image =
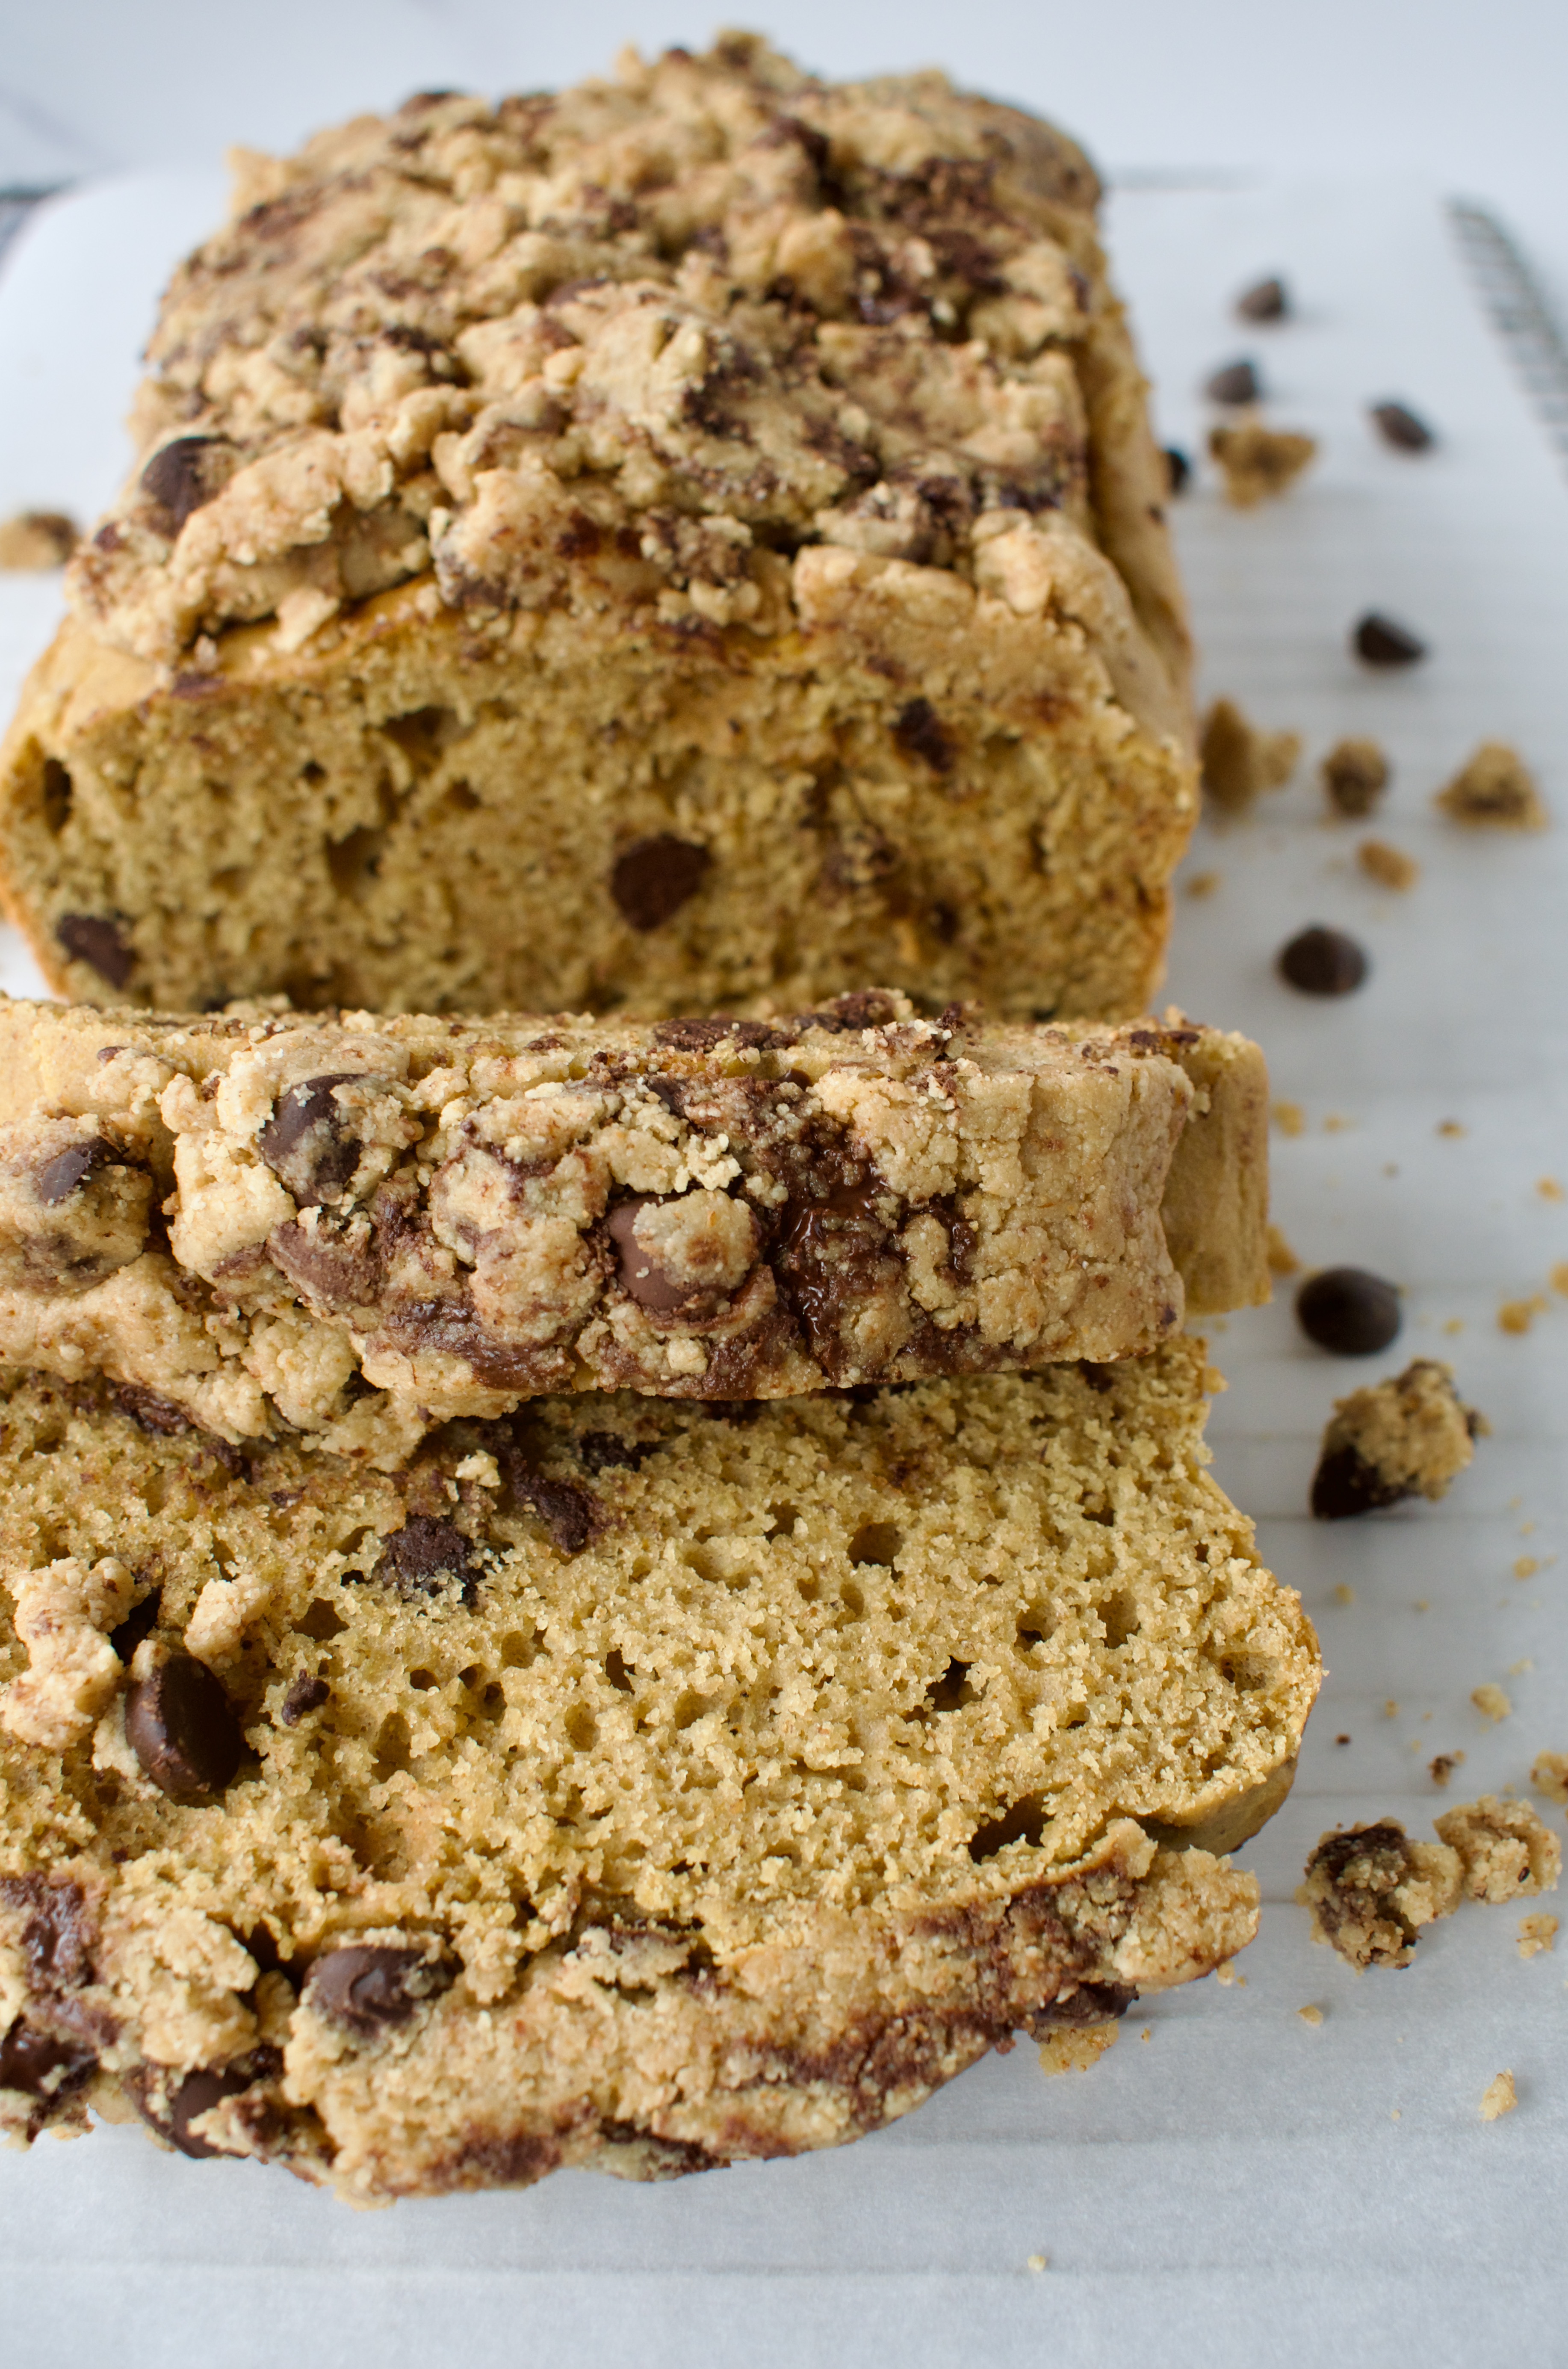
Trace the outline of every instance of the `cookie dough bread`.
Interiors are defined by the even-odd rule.
[[[246,993],[386,1010],[591,1008],[681,1012],[812,1002],[874,975],[942,1006],[975,993],[1011,1015],[1124,1017],[1143,1010],[1161,967],[1171,874],[1195,818],[1186,634],[1138,365],[1096,237],[1094,175],[1059,132],[927,74],[836,87],[815,81],[748,36],[550,97],[423,98],[317,137],[295,158],[241,157],[235,217],[177,272],[152,340],[127,489],[72,565],[70,620],[31,679],[0,762],[0,842],[6,895],[52,986],[74,998],[205,1009]]]
[[[1169,1019],[1119,1028],[990,1024],[959,1010],[928,1023],[894,993],[863,991],[795,1018],[628,1024],[565,1017],[457,1021],[254,1011],[204,1019],[0,1002],[0,1362],[127,1383],[233,1444],[291,1430],[338,1454],[395,1466],[434,1422],[499,1414],[541,1391],[626,1388],[684,1398],[745,1399],[1145,1351],[1178,1331],[1184,1315],[1265,1299],[1267,1081],[1261,1054],[1245,1039]]]
[[[359,2202],[532,2180],[567,2164],[648,2178],[841,2143],[904,2112],[1013,2030],[1115,2017],[1136,1996],[1206,1974],[1253,1937],[1258,1888],[1223,1858],[1283,1797],[1320,1671],[1311,1629],[1205,1470],[1203,1345],[1184,1337],[1145,1359],[721,1410],[628,1395],[537,1401],[505,1421],[448,1425],[396,1479],[274,1443],[238,1454],[46,1378],[16,1380],[0,1440],[0,1531],[6,1542],[0,1735],[0,2101],[17,2132],[136,2112],[185,2153],[235,2152],[280,2163]]]

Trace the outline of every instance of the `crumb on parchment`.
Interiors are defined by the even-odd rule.
[[[1322,2026],[1324,2020],[1324,2012],[1322,2007],[1315,2004],[1309,2004],[1299,2008],[1297,2012],[1300,2020],[1310,2027],[1317,2028]]]
[[[1299,1104],[1289,1101],[1278,1101],[1272,1105],[1272,1115],[1274,1121],[1283,1134],[1289,1138],[1299,1138],[1304,1133],[1306,1126],[1305,1112]]]
[[[1420,865],[1415,860],[1386,841],[1371,839],[1363,842],[1356,851],[1356,861],[1361,870],[1378,885],[1396,892],[1408,891],[1420,877]]]
[[[1530,1781],[1532,1788],[1561,1806],[1568,1806],[1568,1755],[1544,1750],[1537,1756],[1530,1771]]]
[[[1540,1911],[1519,1920],[1517,1948],[1520,1958],[1528,1960],[1540,1953],[1552,1951],[1561,1922],[1556,1916]]]
[[[1064,2027],[1047,2032],[1037,2045],[1041,2068],[1049,2077],[1072,2071],[1087,2071],[1117,2040],[1120,2025],[1114,2020],[1099,2024]]]
[[[1494,1682],[1484,1682],[1472,1690],[1471,1698],[1473,1706],[1490,1723],[1499,1723],[1512,1715],[1513,1707],[1511,1700],[1504,1689]]]
[[[1266,1234],[1266,1258],[1270,1274],[1283,1277],[1289,1276],[1301,1272],[1302,1264],[1277,1226],[1269,1224]]]
[[[1224,697],[1216,701],[1204,719],[1199,740],[1203,786],[1214,807],[1233,818],[1249,812],[1260,795],[1284,786],[1296,768],[1302,746],[1300,734],[1289,731],[1271,732],[1255,727],[1234,702]]]
[[[1505,2070],[1497,2075],[1483,2093],[1479,2109],[1482,2120],[1491,2123],[1514,2111],[1517,2103],[1515,2076],[1511,2070]]]
[[[1471,829],[1537,830],[1546,828],[1550,818],[1531,772],[1515,748],[1490,740],[1479,746],[1464,766],[1435,797],[1434,803],[1448,818]]]
[[[1494,1904],[1555,1888],[1562,1857],[1558,1840],[1528,1805],[1490,1795],[1446,1813],[1435,1822],[1439,1839],[1435,1845],[1411,1840],[1399,1822],[1390,1819],[1323,1835],[1310,1855],[1296,1899],[1311,1911],[1313,1939],[1329,1944],[1358,1973],[1372,1965],[1401,1967],[1411,1963],[1420,1928],[1450,1914],[1465,1897]]]

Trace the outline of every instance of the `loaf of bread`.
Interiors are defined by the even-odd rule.
[[[244,1454],[116,1409],[104,1388],[17,1379],[0,1436],[0,1524],[12,1545],[0,1598],[0,2120],[19,2134],[137,2112],[187,2155],[241,2154],[281,2164],[360,2203],[526,2181],[572,2164],[647,2179],[841,2143],[901,2114],[1013,2030],[1107,2022],[1137,1996],[1203,1975],[1253,1937],[1257,1884],[1224,1859],[1284,1798],[1320,1670],[1300,1605],[1257,1563],[1250,1527],[1205,1474],[1203,1345],[1182,1338],[1145,1359],[722,1410],[625,1395],[544,1399],[503,1422],[451,1425],[396,1478],[280,1441]]]
[[[498,1416],[543,1391],[626,1389],[732,1401],[1143,1352],[1177,1333],[1184,1316],[1266,1299],[1266,1070],[1248,1040],[1171,1020],[1116,1028],[920,1021],[898,995],[864,991],[793,1020],[624,1022],[254,1014],[189,1018],[0,1001],[0,1363],[126,1383],[235,1445],[292,1427],[342,1455],[395,1467],[432,1425],[460,1415]]]
[[[941,1007],[974,994],[1009,1016],[1127,1017],[1144,1009],[1161,967],[1171,875],[1195,815],[1186,635],[1135,353],[1095,236],[1095,177],[1066,138],[1013,109],[956,94],[939,74],[831,87],[739,35],[548,97],[428,97],[317,137],[292,160],[241,156],[236,216],[176,274],[151,344],[127,490],[71,566],[69,621],[32,676],[0,761],[0,862],[6,896],[53,987],[74,998],[196,1009],[279,990],[303,1007],[697,1012],[810,1004],[874,976]]]

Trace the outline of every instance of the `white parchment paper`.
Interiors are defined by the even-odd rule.
[[[1249,352],[1265,372],[1276,419],[1322,438],[1322,464],[1288,501],[1247,516],[1225,509],[1207,472],[1175,513],[1206,659],[1205,684],[1309,743],[1301,772],[1248,824],[1200,834],[1185,873],[1221,876],[1209,897],[1180,898],[1170,991],[1200,1017],[1255,1033],[1304,1128],[1275,1139],[1276,1218],[1306,1264],[1364,1263],[1405,1287],[1405,1333],[1387,1356],[1351,1366],[1299,1337],[1288,1301],[1215,1329],[1213,1351],[1231,1381],[1211,1421],[1218,1471],[1318,1622],[1330,1671],[1290,1803],[1242,1856],[1264,1882],[1264,1930],[1229,1987],[1212,1981],[1135,2009],[1094,2072],[1046,2080],[1029,2046],[983,2063],[914,2117],[847,2152],[643,2189],[567,2173],[526,2194],[451,2199],[361,2217],[256,2166],[187,2163],[119,2129],[0,2158],[1,2354],[12,2363],[201,2364],[613,2362],[1111,2363],[1461,2365],[1568,2359],[1562,2227],[1568,2155],[1568,1947],[1521,1962],[1514,1911],[1470,1907],[1424,1938],[1409,1972],[1356,1978],[1309,1937],[1291,1892],[1323,1828],[1390,1812],[1422,1835],[1444,1802],[1425,1772],[1436,1753],[1466,1754],[1446,1800],[1527,1784],[1536,1752],[1568,1749],[1562,1564],[1568,1303],[1545,1279],[1568,1253],[1568,1207],[1537,1190],[1568,1170],[1568,492],[1461,280],[1434,192],[1343,187],[1119,194],[1110,226],[1169,438],[1195,450],[1207,419],[1195,388],[1214,365]],[[121,468],[118,425],[163,270],[217,214],[217,191],[202,177],[142,177],[85,191],[37,221],[0,279],[0,505],[97,509]],[[1304,1517],[1314,1447],[1333,1397],[1420,1352],[1447,1356],[1494,1428],[1448,1501],[1329,1527]],[[1485,737],[1513,739],[1535,765],[1559,822],[1540,840],[1466,837],[1432,814],[1430,795]],[[1364,828],[1325,821],[1316,759],[1351,731],[1385,741],[1396,780],[1371,830],[1420,862],[1420,884],[1402,897],[1373,887],[1353,862]],[[1280,942],[1310,920],[1351,929],[1373,956],[1368,988],[1339,1004],[1295,997],[1271,969]],[[0,690],[5,704],[58,612],[55,581],[0,578]],[[1346,653],[1347,628],[1377,604],[1431,639],[1430,661],[1405,676],[1368,676]],[[1364,403],[1392,394],[1431,417],[1442,443],[1418,461],[1387,452],[1366,427]],[[1299,317],[1279,329],[1241,328],[1227,309],[1238,286],[1276,269],[1291,280]],[[1517,2112],[1483,2125],[1480,2095],[1500,2069],[1516,2074]],[[1470,1701],[1482,1680],[1505,1688],[1514,1714],[1489,1726]],[[1543,1295],[1527,1335],[1499,1330],[1499,1303]],[[4,983],[28,992],[35,975],[10,939]]]

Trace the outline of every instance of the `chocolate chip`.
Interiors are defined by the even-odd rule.
[[[92,2050],[56,2038],[17,2017],[0,2042],[0,2088],[20,2091],[38,2100],[52,2100],[79,2084],[97,2061]]]
[[[689,1307],[695,1296],[688,1286],[678,1283],[637,1242],[635,1230],[637,1215],[653,1196],[636,1195],[611,1209],[605,1224],[618,1253],[618,1276],[625,1291],[639,1305],[656,1314],[669,1314]]]
[[[309,1713],[318,1709],[329,1699],[330,1689],[327,1684],[318,1677],[302,1671],[292,1684],[280,1708],[280,1716],[283,1724],[292,1728]]]
[[[406,1597],[441,1594],[440,1581],[453,1578],[461,1582],[465,1597],[473,1581],[473,1542],[451,1521],[422,1515],[408,1516],[402,1528],[386,1537],[374,1576]]]
[[[581,1552],[602,1526],[600,1505],[590,1492],[573,1482],[536,1475],[519,1466],[509,1475],[513,1495],[542,1521],[555,1545],[570,1557]]]
[[[574,1444],[574,1451],[585,1470],[595,1474],[606,1470],[638,1470],[643,1462],[664,1444],[661,1440],[629,1440],[606,1431],[589,1430],[579,1435]]]
[[[161,523],[168,535],[177,535],[188,519],[219,492],[230,473],[235,450],[222,440],[205,436],[185,436],[171,441],[155,452],[140,474],[139,489],[163,514]]]
[[[1352,635],[1354,650],[1365,664],[1379,668],[1397,668],[1417,663],[1428,655],[1427,646],[1405,627],[1378,612],[1368,612],[1358,622]]]
[[[206,1804],[218,1797],[235,1774],[245,1745],[240,1726],[221,1682],[205,1665],[187,1654],[173,1654],[148,1677],[132,1684],[126,1696],[125,1733],[147,1778],[173,1801],[189,1805]]]
[[[1162,456],[1166,464],[1169,495],[1173,497],[1178,496],[1185,492],[1192,478],[1192,464],[1187,455],[1180,448],[1164,448]]]
[[[334,1949],[315,1960],[307,1981],[305,1997],[317,2012],[344,2025],[363,2037],[408,2020],[421,2001],[448,1986],[452,1974],[439,1963],[430,1963],[419,1950],[385,1945],[352,1945]]]
[[[161,1602],[161,1590],[155,1588],[137,1603],[124,1619],[109,1634],[109,1643],[122,1663],[129,1664],[137,1647],[152,1631],[157,1621]]]
[[[122,1159],[116,1147],[99,1137],[74,1144],[45,1163],[37,1173],[36,1188],[39,1199],[47,1207],[59,1207],[103,1166],[118,1162]]]
[[[894,739],[905,753],[920,758],[940,774],[952,771],[956,758],[954,744],[928,700],[921,696],[908,704],[899,714],[894,727]]]
[[[83,961],[110,985],[118,989],[126,986],[137,957],[124,933],[124,924],[120,917],[65,914],[55,925],[55,937],[70,959]]]
[[[1047,2029],[1072,2028],[1103,2023],[1122,2017],[1139,1996],[1134,1987],[1113,1983],[1086,1981],[1030,2017],[1028,2029],[1036,2035]]]
[[[1276,322],[1288,316],[1291,309],[1285,283],[1276,276],[1263,280],[1246,289],[1236,298],[1234,309],[1239,317],[1254,322]]]
[[[1351,1446],[1345,1445],[1330,1449],[1322,1456],[1310,1485],[1310,1511],[1316,1518],[1331,1520],[1353,1517],[1396,1502],[1409,1493],[1400,1486],[1391,1483]]]
[[[1250,360],[1240,360],[1217,370],[1205,383],[1204,392],[1212,402],[1227,406],[1238,406],[1259,401],[1262,394],[1261,381],[1254,366]]]
[[[1352,992],[1365,981],[1369,966],[1363,949],[1349,935],[1322,925],[1313,925],[1296,935],[1280,952],[1277,967],[1284,978],[1299,991],[1318,997],[1335,997]]]
[[[260,2079],[281,2070],[281,2055],[276,2049],[261,2048],[224,2069],[198,2068],[188,2073],[167,2091],[161,2113],[143,2102],[143,2111],[149,2122],[181,2153],[194,2159],[211,2159],[224,2152],[191,2130],[192,2123],[224,2100],[240,2095]]]
[[[30,1910],[22,1936],[22,1951],[30,1986],[37,1992],[58,1992],[79,1987],[93,1978],[85,1897],[78,1884],[33,1875],[0,1878],[0,1904],[15,1910]]]
[[[624,919],[634,930],[647,933],[669,921],[697,892],[712,864],[708,849],[666,833],[634,841],[616,859],[610,876],[611,894]]]
[[[1386,401],[1369,406],[1369,415],[1385,441],[1397,449],[1410,452],[1426,451],[1436,441],[1434,433],[1421,418],[1402,403]]]
[[[343,1192],[360,1162],[361,1149],[336,1099],[337,1087],[361,1082],[355,1073],[332,1073],[295,1083],[278,1098],[272,1114],[256,1139],[261,1156],[303,1207],[316,1205]]]
[[[894,995],[885,990],[864,990],[851,991],[835,998],[824,1008],[795,1015],[793,1026],[800,1032],[811,1027],[834,1034],[856,1033],[892,1023],[898,1015]]]
[[[767,1024],[719,1014],[705,1018],[681,1018],[658,1022],[652,1030],[654,1043],[661,1048],[704,1053],[722,1045],[763,1050],[779,1049],[791,1044],[792,1036]]]
[[[1396,1338],[1402,1324],[1400,1296],[1395,1287],[1371,1273],[1348,1266],[1326,1269],[1310,1277],[1296,1296],[1296,1314],[1303,1331],[1320,1346],[1340,1356],[1367,1356],[1381,1351]]]

